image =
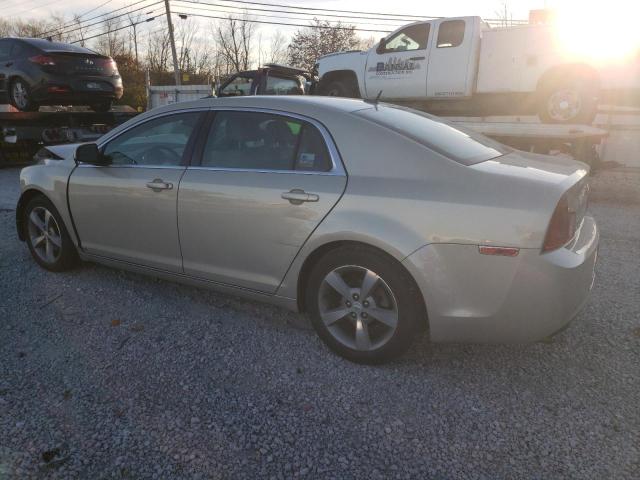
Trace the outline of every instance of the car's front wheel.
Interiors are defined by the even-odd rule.
[[[32,199],[25,208],[23,222],[26,240],[30,251],[36,262],[45,269],[58,272],[70,269],[77,264],[78,260],[77,252],[73,243],[57,210],[49,200],[41,195]]]
[[[363,246],[347,246],[331,251],[318,261],[311,271],[306,292],[306,301],[313,326],[320,337],[333,351],[350,360],[361,363],[381,363],[397,357],[406,351],[420,331],[420,325],[427,319],[417,286],[406,271],[397,261],[374,249]]]
[[[32,100],[31,89],[27,82],[21,78],[16,78],[10,83],[9,96],[10,103],[17,109],[24,112],[35,111],[39,110],[39,105]]]

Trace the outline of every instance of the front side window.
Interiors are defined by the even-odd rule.
[[[465,23],[463,20],[451,20],[442,22],[439,27],[437,42],[437,48],[451,48],[459,46],[464,41]]]
[[[390,37],[385,41],[383,53],[420,50],[426,49],[429,31],[429,24],[423,23],[425,24],[419,24],[411,25]]]
[[[127,131],[109,142],[103,150],[103,155],[109,159],[112,165],[176,166],[181,165],[184,152],[200,116],[198,112],[169,115],[146,122]]]
[[[271,75],[267,77],[265,91],[264,93],[268,95],[292,95],[303,94],[302,89],[296,79],[276,77]]]
[[[202,159],[202,166],[207,167],[237,169],[280,170],[329,171],[332,165],[330,156],[321,134],[313,125],[303,121],[279,115],[255,112],[220,111],[216,114],[209,133]]]
[[[243,96],[250,95],[251,91],[251,87],[253,82],[253,77],[246,76],[242,76],[238,75],[226,85],[218,91],[218,96],[222,97],[225,96]]]

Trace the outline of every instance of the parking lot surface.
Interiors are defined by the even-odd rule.
[[[512,478],[633,479],[640,469],[640,203],[609,200],[600,191],[591,207],[602,231],[596,284],[588,303],[568,329],[547,343],[524,345],[433,345],[421,338],[407,355],[389,365],[374,367],[351,364],[327,351],[304,317],[265,305],[89,264],[63,274],[48,273],[37,266],[15,233],[14,222],[18,169],[0,169],[0,478],[382,478],[481,479]]]

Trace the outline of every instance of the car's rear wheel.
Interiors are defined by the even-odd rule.
[[[395,358],[406,351],[420,331],[419,327],[426,318],[417,287],[406,271],[397,261],[374,248],[347,246],[331,251],[318,261],[311,271],[306,292],[306,301],[314,328],[323,341],[335,352],[349,360],[361,363],[380,363]]]
[[[30,87],[26,81],[21,78],[16,78],[10,83],[9,96],[9,101],[18,110],[26,112],[33,111],[37,111],[39,107],[37,103],[33,101]]]
[[[90,106],[91,109],[96,112],[102,112],[102,113],[110,111],[112,107],[113,103],[111,100],[107,100],[109,101],[104,101],[92,104]]]
[[[74,245],[57,210],[49,200],[42,196],[38,196],[31,200],[25,208],[23,222],[27,244],[33,257],[39,265],[48,270],[57,272],[67,270],[76,265],[78,261],[78,256]]]

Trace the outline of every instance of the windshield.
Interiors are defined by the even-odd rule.
[[[390,129],[411,139],[455,161],[466,165],[470,165],[492,159],[509,153],[511,149],[480,134],[458,126],[453,125],[437,117],[408,108],[386,104],[379,104],[374,107],[354,112],[354,114]]]

